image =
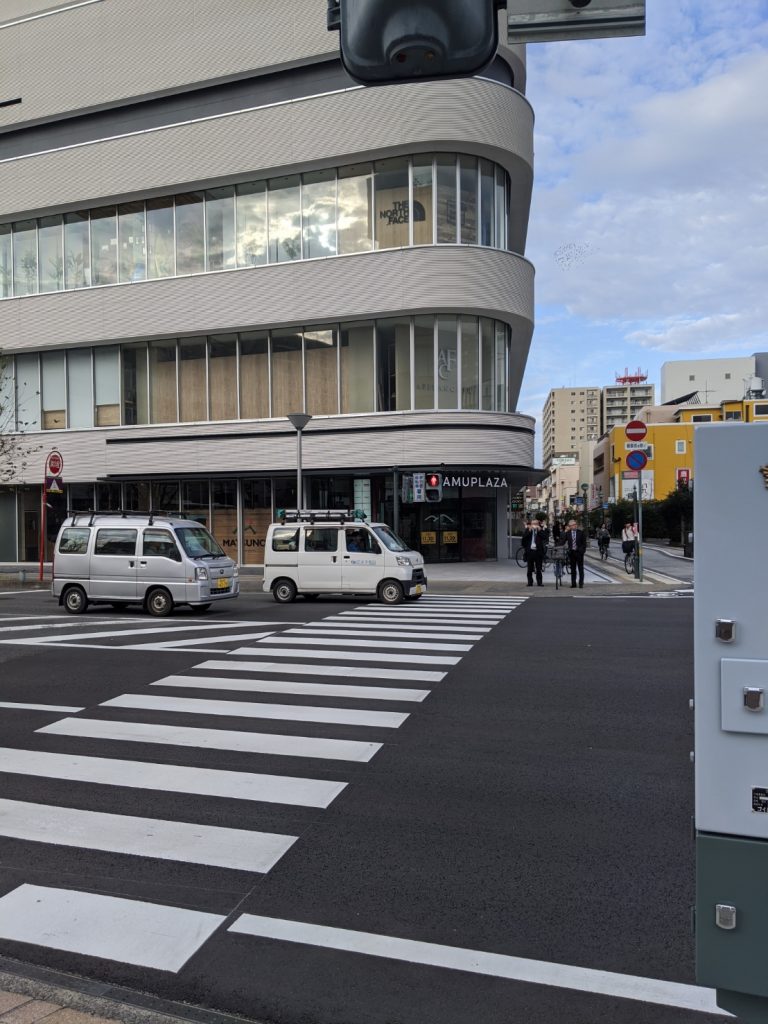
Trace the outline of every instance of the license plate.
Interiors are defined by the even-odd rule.
[[[423,589],[422,585],[416,585],[415,592],[418,596],[419,595],[423,592]]]
[[[216,589],[225,590],[229,589],[229,582],[226,578],[222,578],[216,581]]]

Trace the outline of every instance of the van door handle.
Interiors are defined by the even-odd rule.
[[[343,556],[345,560],[349,560],[351,556],[349,555],[345,555]]]
[[[129,560],[129,567],[134,568],[135,566],[135,560]]]
[[[140,566],[146,567],[147,565],[148,564],[146,560],[141,560],[139,564],[140,564]]]
[[[332,562],[335,563],[337,562],[337,556],[332,556]]]

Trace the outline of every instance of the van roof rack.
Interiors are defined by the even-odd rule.
[[[179,518],[179,514],[162,510],[129,510],[125,509],[99,510],[68,509],[65,517],[71,517],[73,526],[77,525],[77,517],[90,517],[87,526],[94,526],[94,517],[107,517],[111,516],[124,518],[131,517],[148,517],[148,525],[152,526],[155,518],[171,519]]]
[[[336,523],[343,524],[347,522],[364,522],[367,517],[365,511],[358,509],[278,509],[276,515],[277,520],[281,523],[288,523],[299,522],[312,524],[316,523]]]

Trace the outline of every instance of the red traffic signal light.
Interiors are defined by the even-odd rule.
[[[426,486],[433,488],[439,487],[441,482],[439,474],[433,474],[428,474],[426,478]]]
[[[428,502],[440,502],[442,499],[442,476],[439,472],[425,473],[425,500]]]

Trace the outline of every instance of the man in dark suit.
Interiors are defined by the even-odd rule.
[[[533,586],[533,575],[535,570],[537,585],[543,586],[543,562],[549,537],[549,532],[544,523],[534,520],[528,524],[523,534],[522,543],[526,553],[527,575],[528,586]]]
[[[570,520],[564,533],[564,538],[569,558],[571,577],[571,587],[575,589],[578,569],[578,587],[583,589],[584,581],[584,556],[586,549],[586,534],[582,529],[578,528],[575,520]]]

